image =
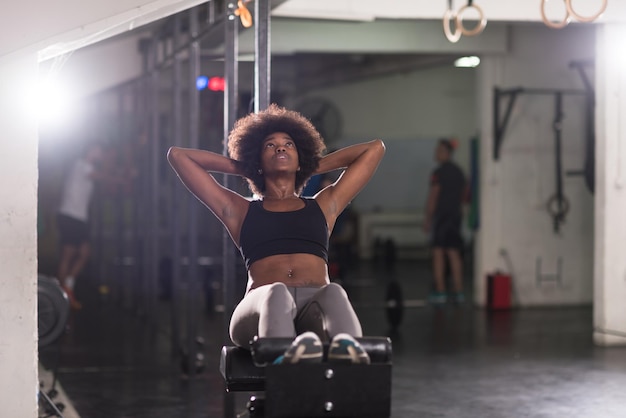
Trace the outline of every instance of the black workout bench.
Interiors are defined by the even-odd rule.
[[[293,340],[289,338],[256,338],[251,343],[251,350],[230,346],[224,346],[221,353],[220,371],[225,381],[227,396],[235,392],[264,392],[264,397],[252,396],[247,406],[251,417],[278,418],[319,418],[323,417],[362,418],[389,418],[391,410],[391,386],[392,348],[390,339],[386,337],[363,337],[357,339],[371,358],[371,365],[360,365],[330,362],[272,365],[273,361],[287,350]],[[328,351],[328,344],[324,344],[325,358]]]

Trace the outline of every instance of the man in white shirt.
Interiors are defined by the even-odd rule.
[[[83,156],[70,167],[65,179],[59,208],[57,216],[57,224],[60,236],[61,254],[58,269],[58,278],[67,294],[73,309],[81,309],[81,304],[76,299],[73,292],[75,279],[82,271],[90,255],[89,232],[89,209],[94,187],[94,182],[103,178],[97,166],[102,160],[104,155],[102,147],[98,144],[89,144]]]

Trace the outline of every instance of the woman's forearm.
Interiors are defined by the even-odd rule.
[[[368,153],[378,153],[381,159],[385,148],[383,142],[379,139],[368,142],[352,145],[338,150],[327,155],[320,160],[316,174],[323,174],[334,170],[346,168],[363,156]]]
[[[236,175],[242,175],[242,171],[238,162],[223,155],[207,151],[187,148],[171,147],[168,152],[167,159],[176,171],[185,164],[192,163],[207,171],[221,173]]]

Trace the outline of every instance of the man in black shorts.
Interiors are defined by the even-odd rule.
[[[424,222],[424,230],[431,233],[431,239],[435,285],[435,290],[431,296],[431,300],[436,303],[445,303],[447,299],[445,279],[446,255],[448,260],[453,279],[455,301],[460,302],[464,301],[463,288],[463,269],[461,253],[463,242],[461,234],[462,214],[462,206],[467,194],[467,184],[463,172],[452,160],[454,147],[452,142],[446,139],[441,139],[437,145],[435,157],[439,165],[433,172],[431,176],[429,193]]]
[[[74,296],[74,287],[75,279],[82,271],[88,259],[90,251],[89,238],[89,208],[94,187],[94,183],[97,176],[97,166],[103,156],[103,149],[97,144],[88,144],[82,156],[71,165],[65,177],[57,218],[57,225],[59,232],[61,251],[57,276],[70,301],[72,308],[80,309],[81,305]]]

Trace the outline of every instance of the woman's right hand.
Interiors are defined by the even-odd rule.
[[[168,152],[167,157],[170,164],[188,190],[199,200],[212,211],[225,226],[238,246],[240,228],[248,208],[248,201],[242,196],[225,187],[218,183],[210,172],[215,172],[243,176],[243,171],[240,163],[223,155],[207,151],[175,147],[171,147]]]

